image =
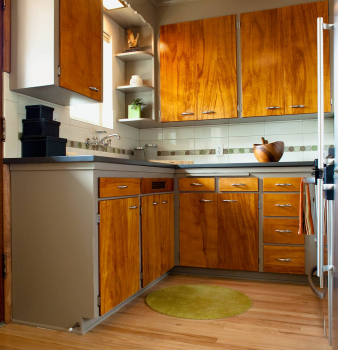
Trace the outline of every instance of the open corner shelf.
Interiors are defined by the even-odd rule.
[[[124,62],[130,62],[141,61],[150,60],[154,58],[154,55],[151,53],[143,51],[136,51],[132,52],[129,52],[116,54],[115,57]]]
[[[119,119],[118,122],[122,124],[136,128],[141,129],[156,128],[159,123],[152,119],[148,118],[142,118],[138,119]]]
[[[120,86],[116,87],[116,90],[120,91],[124,93],[131,93],[144,92],[153,91],[154,89],[154,87],[149,85],[145,85],[137,86],[125,85],[127,86]]]

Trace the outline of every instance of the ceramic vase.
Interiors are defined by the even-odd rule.
[[[139,75],[134,75],[131,77],[130,84],[132,86],[138,86],[143,85],[143,81]]]

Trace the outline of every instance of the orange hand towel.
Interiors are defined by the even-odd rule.
[[[298,234],[314,235],[314,229],[312,216],[311,205],[311,200],[309,188],[309,184],[305,183],[304,182],[302,177],[301,181],[300,190],[300,200],[299,229]]]

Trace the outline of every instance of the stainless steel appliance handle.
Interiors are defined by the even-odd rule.
[[[291,262],[292,260],[293,259],[288,259],[278,258],[275,260],[283,262]]]
[[[231,186],[246,186],[246,184],[242,183],[233,183],[235,184],[231,184]]]
[[[133,206],[129,207],[129,209],[137,209],[139,207],[137,206]]]
[[[189,185],[194,186],[203,186],[203,184],[199,183],[192,183]]]
[[[284,233],[292,233],[292,231],[290,230],[275,230],[275,232]]]
[[[275,184],[275,186],[291,186],[291,184],[287,183],[279,183]]]
[[[292,205],[288,204],[275,204],[275,206],[280,207],[292,207]]]
[[[221,200],[224,202],[237,202],[237,200]]]
[[[267,111],[268,110],[280,109],[282,107],[276,106],[269,106],[271,107],[266,107]]]
[[[97,92],[100,92],[98,91],[100,90],[95,87],[89,87],[90,90]]]
[[[119,189],[125,189],[129,187],[125,185],[124,185],[118,186]]]
[[[200,202],[213,202],[213,200],[201,199]]]
[[[203,111],[202,114],[214,114],[217,112],[213,111]]]
[[[194,115],[194,113],[190,112],[186,112],[181,114],[183,116],[190,115]]]
[[[290,108],[303,108],[307,106],[304,105],[294,105],[290,106]]]

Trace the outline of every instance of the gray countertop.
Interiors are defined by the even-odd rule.
[[[266,163],[224,163],[202,164],[191,164],[179,165],[159,163],[118,158],[106,157],[90,155],[84,156],[71,156],[49,157],[19,158],[4,158],[4,164],[25,164],[58,163],[81,162],[99,162],[132,165],[167,168],[182,169],[205,168],[239,168],[262,167],[298,167],[302,166],[306,167],[313,166],[313,161],[288,162]]]

